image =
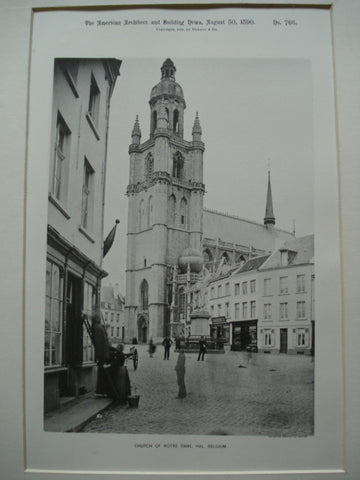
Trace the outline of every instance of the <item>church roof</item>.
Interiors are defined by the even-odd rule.
[[[270,172],[268,172],[268,187],[267,192],[266,207],[265,212],[264,223],[265,225],[270,224],[275,224],[275,218],[273,210],[272,193],[271,189]]]
[[[291,232],[282,229],[274,228],[272,232],[266,229],[266,227],[262,224],[242,218],[237,216],[219,212],[215,210],[204,209],[203,216],[203,228],[204,242],[206,245],[206,239],[218,239],[219,235],[221,240],[235,244],[241,244],[245,247],[253,246],[254,248],[266,251],[273,251],[275,247],[275,241],[277,238],[285,240],[294,238]]]
[[[248,272],[252,270],[256,270],[261,267],[266,260],[271,256],[269,255],[262,255],[264,256],[260,256],[252,258],[251,258],[247,261],[246,261],[244,265],[238,269],[237,273],[243,273]]]

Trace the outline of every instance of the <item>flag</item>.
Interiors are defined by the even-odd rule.
[[[114,226],[109,233],[106,238],[104,242],[103,249],[103,258],[106,255],[112,246],[114,241],[116,230],[117,224],[121,222],[117,219]]]

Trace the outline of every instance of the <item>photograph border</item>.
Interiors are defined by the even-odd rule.
[[[336,30],[337,26],[336,22],[336,18],[335,14],[336,10],[334,3],[338,5],[340,5],[343,10],[341,11],[340,9],[340,14],[339,16],[343,15],[344,17],[344,2],[339,1],[337,2],[324,2],[318,2],[320,3],[314,2],[298,2],[302,4],[301,5],[297,4],[297,6],[307,8],[328,8],[332,5],[334,6],[333,21],[333,26],[334,44],[336,47]],[[337,131],[338,154],[340,158],[340,160],[344,160],[341,154],[341,150],[339,145],[343,139],[345,137],[341,136],[345,133],[342,131],[342,127],[344,121],[346,125],[346,120],[344,120],[344,115],[346,116],[349,111],[350,110],[345,111],[341,110],[343,106],[343,105],[339,100],[339,95],[337,95],[337,115],[338,113],[337,120]],[[11,210],[7,213],[16,218],[18,218],[16,213],[19,209],[21,212],[21,210],[23,206],[25,209],[25,204],[19,206],[19,202],[15,201],[17,200],[13,195],[9,198],[14,201],[14,206],[10,207],[9,210]],[[335,48],[334,57],[335,69],[335,73],[337,93],[338,93],[339,84],[337,72],[342,69],[337,70],[339,69],[335,68],[340,65],[341,68],[341,63],[346,65],[346,62],[344,62],[344,57],[343,59],[338,61],[337,58],[336,54],[336,50]],[[350,211],[344,213],[344,208],[342,211],[342,219],[343,225],[345,222],[345,226],[348,227],[346,223],[349,219],[348,220],[348,216],[351,212],[352,215],[358,211],[354,205]],[[159,475],[172,475],[172,478],[183,478],[187,474],[183,474],[180,472],[174,472],[160,473],[160,472],[153,477],[155,478]],[[345,291],[344,285],[343,288],[343,301],[342,299],[343,305],[342,304],[343,312],[345,308],[345,304],[348,305],[347,301],[348,299],[351,303],[352,306],[353,304],[350,296],[350,300],[348,291]],[[23,18],[21,19],[25,24],[29,20],[27,15],[29,12],[31,7],[29,5],[25,5],[27,6],[23,8],[22,14],[23,12]],[[344,364],[345,366],[345,362],[348,366],[353,368],[349,371],[353,371],[354,367],[353,365],[349,365],[349,358],[347,358],[349,354],[349,352],[348,351],[344,351]],[[37,11],[41,11],[46,10],[48,9],[47,7],[36,7],[32,9],[32,15]],[[68,471],[66,475],[66,471],[62,471],[63,474],[69,478],[74,474],[76,473],[74,472]],[[16,380],[17,389],[21,383],[17,383],[19,379],[20,378],[18,373],[16,373],[13,380]],[[293,7],[295,5],[293,4],[281,2],[281,6],[288,8],[289,6]],[[357,353],[353,350],[351,350],[350,353],[350,358],[352,359],[356,359],[355,353]],[[131,478],[143,478],[145,474],[141,474],[139,477],[137,474],[133,474],[132,473]],[[346,449],[348,452],[348,459],[349,457],[349,451],[351,454],[351,444],[349,449],[349,442],[347,442]],[[79,1],[77,7],[71,7],[74,8],[79,8],[82,10],[86,10],[88,9],[84,6],[86,5],[79,6]],[[232,6],[243,6],[238,3],[234,3],[228,2],[227,5]],[[52,478],[53,473],[48,471],[48,473],[44,469],[42,472],[46,475],[50,475],[52,476],[47,478]],[[95,4],[92,8],[101,10],[105,9],[100,5],[97,5],[96,7]],[[141,6],[142,8],[149,7],[152,2],[147,3],[143,2],[145,3]],[[253,8],[260,5],[259,4],[259,3],[253,5],[248,3],[245,5]],[[342,268],[350,266],[349,265],[348,260],[342,264]],[[22,87],[22,95],[20,100],[22,101],[22,107],[23,105],[24,94],[24,90]],[[35,478],[37,477],[32,477],[32,473],[30,472],[26,474],[27,479],[28,478]],[[161,4],[156,4],[160,6],[159,7],[159,8],[163,8],[167,6],[167,5],[168,4],[165,3]],[[270,2],[264,2],[259,6],[263,7],[267,5],[270,5]],[[23,124],[20,129],[19,128],[20,132],[25,133],[25,129]],[[349,332],[347,331],[348,332],[344,332],[344,336],[349,340]],[[109,478],[114,474],[112,473],[106,472],[106,475],[108,479]],[[345,235],[345,240],[343,237],[342,243],[344,249],[344,244],[348,239]],[[94,474],[99,475],[100,479],[100,475],[105,474],[105,472],[99,472],[94,472]],[[267,478],[272,478],[273,472],[269,472],[269,474],[267,474]],[[51,7],[48,8],[55,11],[58,7],[58,6],[53,6]],[[357,242],[351,243],[350,241],[350,250],[356,246],[353,244]],[[276,5],[276,2],[271,2],[271,6],[277,7],[280,5]],[[10,332],[12,337],[14,335],[15,331],[14,327]],[[131,8],[131,3],[129,3],[123,8]],[[355,377],[352,377],[352,378],[348,384],[348,385],[353,383]],[[77,472],[76,477],[77,478],[81,478],[82,473],[78,474]],[[354,159],[350,159],[350,164],[353,168],[355,164],[352,164],[351,161],[354,161]],[[351,407],[350,408],[350,413],[355,411],[356,410]],[[63,2],[47,2],[49,3],[56,4],[54,3],[58,4]],[[152,478],[153,474],[149,475],[146,475],[147,478]],[[307,473],[305,469],[304,471],[300,471],[296,473]],[[347,419],[348,425],[349,423],[349,412],[346,413],[348,413]],[[278,472],[274,478],[278,478],[278,474],[282,473],[283,472]],[[20,185],[21,183],[21,178],[23,178],[22,174],[20,172]],[[13,434],[15,433],[15,429],[10,429],[10,430]],[[15,463],[19,461],[19,455],[16,455],[17,459]],[[195,474],[200,478],[204,474]],[[17,426],[18,429],[19,426],[19,421],[15,422]],[[251,475],[260,473],[258,472],[251,472]],[[18,467],[16,470],[18,473],[21,472],[21,467],[19,471]],[[340,176],[339,178],[339,185],[341,181],[342,183],[342,179]],[[10,458],[14,459],[15,461],[14,455],[10,455]],[[19,255],[20,258],[17,261],[22,260],[22,255]],[[351,397],[347,396],[346,398],[347,402]],[[225,475],[233,475],[231,474],[233,473],[229,472]],[[13,231],[11,228],[8,233],[12,233]],[[123,472],[122,477],[128,473]],[[341,20],[344,21],[342,16],[340,23],[340,28],[341,26]],[[206,4],[212,6],[214,4],[208,3]],[[112,6],[108,7],[116,9],[116,6],[112,7]],[[18,453],[22,451],[22,447],[18,451]],[[7,461],[6,465],[7,467],[10,465]],[[316,476],[322,473],[320,472],[315,474]],[[224,478],[224,475],[218,475],[222,478]],[[349,37],[348,36],[345,40],[349,41]],[[344,192],[344,189],[342,187],[341,192]],[[19,312],[19,307],[17,307],[17,312]],[[11,312],[14,313],[13,309],[10,309]],[[27,347],[25,346],[27,345],[23,344],[23,348]],[[340,170],[339,161],[338,163],[338,167]],[[348,202],[348,196],[345,200]],[[23,250],[21,248],[17,250],[19,251]],[[20,330],[16,330],[17,335],[19,331]],[[17,412],[21,412],[21,408],[20,410],[17,410]],[[358,420],[358,417],[355,417],[355,420]],[[11,17],[11,13],[13,14],[14,13],[10,11],[10,15]],[[19,279],[19,275],[16,280],[18,281]],[[209,475],[209,473],[206,473],[205,476]],[[341,94],[343,95],[344,93],[342,90]],[[20,244],[16,244],[17,248]],[[356,276],[355,278],[355,286],[356,284]],[[86,472],[85,475],[88,475],[88,472]],[[191,3],[195,6],[197,4]],[[27,31],[26,27],[25,29],[25,33]],[[23,301],[22,304],[22,308],[24,308],[23,305]],[[20,424],[24,423],[23,422],[22,423],[20,419]],[[355,467],[357,466],[355,460]],[[63,9],[60,6],[59,9]],[[64,10],[67,7],[63,7]],[[28,22],[26,26],[29,26]],[[20,274],[20,280],[21,278],[21,273]],[[19,327],[18,323],[16,326]],[[6,375],[4,378],[7,379]],[[13,473],[15,473],[16,474],[14,469]],[[356,479],[355,475],[353,478]],[[25,170],[25,175],[26,173],[26,168]],[[262,472],[261,476],[264,474]],[[353,234],[353,231],[350,233]],[[223,5],[219,6],[223,7]],[[347,16],[345,13],[345,17]],[[347,174],[348,170],[346,170]],[[349,179],[347,179],[348,181],[349,183]],[[340,211],[340,207],[339,205],[339,209]],[[351,312],[351,308],[350,306],[350,310]],[[344,339],[343,337],[343,341],[344,343]],[[345,392],[344,390],[344,394],[345,396]],[[19,444],[18,439],[17,442]],[[36,472],[39,474],[40,472]],[[213,475],[217,475],[219,474],[215,474]],[[8,364],[5,365],[9,366]],[[23,145],[20,146],[23,147]],[[58,475],[57,478],[59,478]],[[253,475],[252,478],[254,478]],[[318,6],[320,5],[321,7]],[[183,7],[186,8],[188,7]],[[20,238],[22,237],[21,235]],[[9,237],[4,237],[7,238]],[[10,297],[11,299],[11,294]],[[354,299],[356,298],[355,296]],[[343,326],[344,328],[344,323]],[[348,341],[347,344],[348,346]],[[20,444],[21,446],[21,441]],[[354,472],[355,474],[355,469]],[[118,474],[117,477],[118,479]],[[21,272],[21,268],[20,271]]]

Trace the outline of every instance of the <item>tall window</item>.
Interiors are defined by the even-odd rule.
[[[66,177],[69,160],[70,146],[70,131],[60,113],[58,113],[56,131],[55,150],[55,154],[52,185],[52,194],[59,200],[63,202],[65,200],[66,190]]]
[[[84,164],[82,196],[81,224],[81,225],[88,230],[91,226],[92,212],[93,196],[93,192],[94,184],[93,186],[94,171],[86,158],[85,157]]]
[[[269,347],[273,346],[274,344],[274,337],[273,330],[271,329],[264,329],[264,346]]]
[[[96,300],[95,289],[92,285],[85,281],[84,288],[84,292],[83,309],[87,314],[90,319],[94,309]],[[85,325],[83,327],[83,354],[82,358],[83,362],[93,362],[95,359],[94,349],[92,343]]]
[[[211,287],[210,296],[210,297],[212,300],[215,296],[215,287]]]
[[[297,304],[297,317],[298,319],[302,319],[305,318],[305,301],[298,301]]]
[[[141,310],[143,311],[148,310],[148,284],[146,280],[143,280],[140,291],[140,302]]]
[[[229,318],[230,316],[230,309],[229,302],[226,302],[225,305],[225,314],[226,318]]]
[[[223,305],[219,304],[217,306],[217,312],[218,316],[221,316],[222,314],[222,306]]]
[[[305,292],[305,275],[303,274],[299,274],[301,275],[297,275],[297,287],[296,289],[297,293],[301,293]]]
[[[243,294],[247,294],[248,290],[248,289],[247,285],[248,286],[247,282],[242,282],[242,292]]]
[[[269,277],[268,279],[264,279],[264,296],[272,295],[271,294],[271,280]]]
[[[230,295],[230,284],[228,281],[225,285],[225,295]]]
[[[60,274],[60,268],[54,263],[47,261],[46,266],[46,281],[45,326],[45,335],[44,362],[45,366],[57,366],[61,364],[61,346],[62,324],[62,316],[63,300],[62,289],[63,283]]]
[[[235,303],[235,320],[240,320],[240,305],[239,303]]]
[[[176,152],[173,159],[173,177],[177,178],[177,179],[181,180],[183,179],[183,175],[184,159],[180,152]]]
[[[272,313],[271,304],[269,303],[265,304],[264,305],[264,319],[266,320],[270,320],[272,317]]]
[[[280,303],[280,319],[288,319],[288,303],[286,302],[282,303]]]
[[[211,305],[210,309],[211,315],[212,316],[214,316],[214,305]]]
[[[307,347],[308,345],[308,329],[303,328],[300,328],[296,329],[296,341],[297,347]]]
[[[242,318],[245,319],[246,319],[248,315],[247,310],[247,302],[243,302],[242,305]]]
[[[151,153],[149,153],[146,158],[146,178],[151,178],[154,171],[154,159]]]
[[[185,198],[182,198],[181,202],[180,203],[180,221],[181,227],[185,228],[187,227],[188,219],[188,209],[187,202]]]
[[[235,296],[241,295],[240,294],[240,285],[241,284],[237,283],[236,282],[234,292]]]
[[[288,277],[286,276],[282,277],[280,277],[280,294],[287,294],[288,292]]]
[[[255,301],[251,301],[250,304],[250,316],[251,318],[255,318],[256,314],[256,303]]]
[[[88,112],[95,126],[97,127],[98,125],[99,108],[100,102],[100,91],[98,87],[97,83],[93,75],[91,75],[90,91],[89,98],[89,103]]]
[[[177,133],[179,132],[179,114],[178,110],[175,109],[173,115],[173,131]]]
[[[255,293],[256,289],[256,280],[251,280],[250,283],[250,293]]]
[[[146,210],[145,204],[145,200],[143,198],[140,202],[139,206],[138,217],[139,230],[144,230],[146,227],[146,214],[145,210]]]
[[[153,198],[151,195],[148,200],[147,211],[147,225],[148,227],[152,227],[153,223]]]
[[[220,297],[222,296],[222,285],[218,285],[217,290],[217,296]]]
[[[168,206],[168,217],[169,225],[175,225],[175,218],[176,204],[176,200],[174,195],[172,195],[169,197]]]

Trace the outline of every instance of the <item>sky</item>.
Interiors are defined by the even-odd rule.
[[[270,168],[274,212],[276,219],[276,227],[292,231],[295,222],[297,237],[314,233],[313,218],[314,205],[312,79],[310,61],[287,59],[276,60],[227,58],[203,59],[172,58],[176,68],[176,81],[182,86],[186,103],[184,126],[184,140],[192,141],[191,132],[196,113],[198,112],[203,134],[202,139],[205,144],[204,163],[205,207],[261,223],[264,217],[267,187],[267,175]],[[103,267],[109,274],[103,284],[118,283],[121,291],[125,295],[126,240],[127,224],[127,198],[125,194],[129,176],[129,158],[128,149],[131,142],[131,132],[137,114],[139,119],[143,142],[149,138],[150,118],[149,98],[152,87],[160,81],[160,69],[165,58],[137,60],[124,58],[111,101],[108,149],[105,212],[105,237],[118,217],[120,221],[113,247],[105,258]]]

